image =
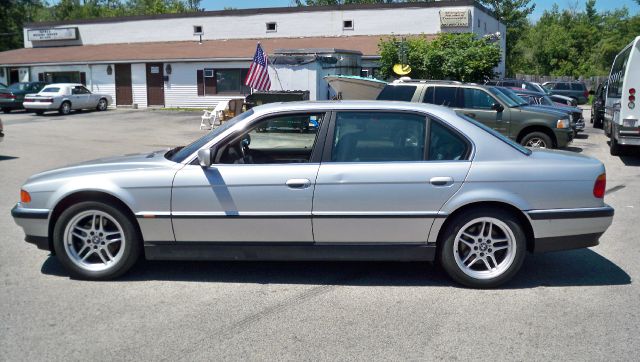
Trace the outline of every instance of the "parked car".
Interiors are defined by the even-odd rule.
[[[40,115],[47,111],[57,111],[61,114],[65,115],[69,114],[71,110],[96,109],[99,111],[105,111],[112,102],[112,96],[105,94],[93,93],[81,84],[71,83],[59,83],[48,85],[37,94],[26,96],[23,103],[25,108],[29,111],[33,111],[37,114]]]
[[[504,78],[506,79],[496,79],[485,82],[485,85],[491,86],[495,86],[511,88],[519,88],[531,91],[542,91],[538,87],[540,86],[535,83],[523,80]]]
[[[530,106],[526,101],[515,96],[516,100],[505,94],[506,90],[498,87],[473,84],[467,84],[451,81],[424,81],[401,79],[386,86],[378,97],[378,100],[396,100],[429,103],[448,106],[454,109],[460,114],[466,115],[479,121],[514,140],[529,147],[555,148],[565,147],[573,140],[573,131],[570,125],[570,120],[567,113]]]
[[[545,82],[542,86],[548,90],[551,95],[560,95],[570,97],[576,100],[578,104],[584,104],[588,102],[589,93],[586,86],[584,82],[572,81],[552,81],[550,82]]]
[[[603,128],[607,87],[608,81],[605,81],[599,84],[593,98],[592,104],[591,115],[591,122],[594,128]]]
[[[640,35],[630,43],[615,57],[609,77],[609,82],[607,87],[603,128],[606,136],[610,138],[610,154],[615,156],[620,154],[622,147],[629,146],[640,147],[640,108],[636,107],[637,88],[640,84],[640,48]]]
[[[513,88],[512,91],[519,97],[529,102],[530,105],[537,106],[548,109],[561,111],[566,113],[570,116],[571,122],[571,126],[574,130],[574,136],[579,132],[583,131],[585,127],[583,112],[581,108],[563,105],[553,102],[545,93],[528,91],[520,88]]]
[[[14,83],[5,89],[0,89],[0,109],[5,113],[11,112],[12,110],[23,109],[23,102],[25,95],[32,93],[37,93],[45,87],[46,83],[42,82],[21,82],[17,83]]]
[[[254,107],[187,146],[161,151],[99,160],[35,174],[22,186],[20,202],[11,210],[15,221],[25,230],[27,241],[54,252],[72,276],[88,279],[110,279],[124,274],[142,254],[146,259],[277,260],[439,260],[452,279],[472,287],[494,287],[512,278],[523,263],[526,251],[538,252],[595,246],[612,221],[614,210],[603,202],[606,183],[605,168],[599,160],[571,153],[527,149],[478,122],[441,106],[404,102],[346,101],[277,103]],[[318,120],[320,127],[315,133],[256,132],[262,125],[293,114]]]
[[[0,89],[4,89],[7,88],[7,85],[3,83],[0,83]]]

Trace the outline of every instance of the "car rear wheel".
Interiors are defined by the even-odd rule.
[[[98,202],[81,202],[70,207],[61,214],[54,228],[54,248],[61,262],[73,277],[84,279],[95,280],[113,279],[123,274],[133,266],[140,254],[141,240],[132,221],[119,209],[110,205]]]
[[[44,111],[38,110],[36,110],[35,113],[36,115],[40,115],[44,114]]]
[[[2,112],[6,114],[10,113],[11,111],[11,109],[7,108],[2,108]]]
[[[551,138],[547,134],[540,132],[533,132],[524,136],[521,141],[521,144],[527,147],[538,148],[553,148],[553,144]]]
[[[97,105],[96,109],[99,111],[106,111],[108,106],[107,100],[103,98],[101,99],[100,99]]]
[[[466,286],[476,288],[492,288],[504,283],[513,277],[521,267],[524,260],[526,247],[526,237],[518,219],[509,213],[499,209],[492,209],[483,208],[468,211],[458,215],[448,224],[440,250],[440,260],[442,265],[451,278]]]
[[[66,101],[62,103],[59,109],[59,113],[63,115],[68,115],[71,111],[71,103],[67,101]]]

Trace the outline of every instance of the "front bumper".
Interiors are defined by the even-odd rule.
[[[25,241],[32,243],[38,246],[39,249],[49,250],[48,235],[48,228],[50,211],[46,209],[31,209],[22,207],[22,203],[18,203],[12,208],[11,213],[15,223],[22,228],[26,236]]]
[[[612,222],[614,214],[614,209],[608,205],[603,207],[595,208],[563,209],[535,210],[531,210],[526,213],[529,218],[534,232],[534,242],[533,251],[537,253],[542,252],[566,250],[589,247],[598,245],[600,236],[608,229]]]
[[[574,137],[574,132],[572,128],[567,128],[569,129],[556,129],[555,132],[556,139],[558,148],[563,148],[569,145],[572,141]]]

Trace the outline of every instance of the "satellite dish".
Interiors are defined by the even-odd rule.
[[[393,71],[398,75],[403,76],[401,75],[406,75],[410,73],[412,69],[411,68],[409,65],[401,64],[395,64],[393,67]]]

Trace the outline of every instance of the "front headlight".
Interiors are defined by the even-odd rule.
[[[561,129],[565,129],[570,128],[570,121],[567,119],[561,119],[557,121],[556,128]]]

